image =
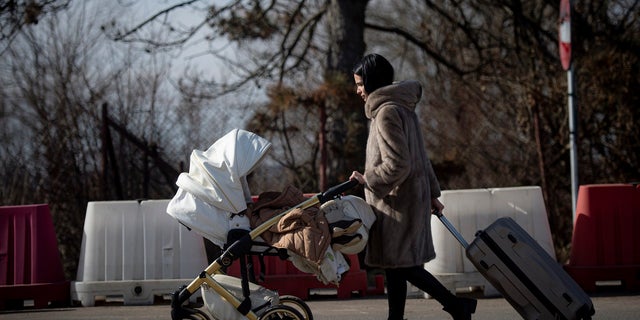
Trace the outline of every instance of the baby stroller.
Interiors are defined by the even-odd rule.
[[[190,307],[186,302],[200,289],[206,307],[214,319],[226,320],[241,319],[312,319],[312,313],[304,301],[294,296],[280,296],[275,292],[250,282],[252,268],[247,266],[247,256],[254,254],[279,256],[284,259],[290,256],[288,250],[273,247],[262,242],[261,236],[294,210],[305,210],[333,200],[358,184],[355,180],[348,181],[313,196],[272,216],[259,225],[252,228],[246,213],[252,200],[246,177],[264,157],[271,145],[268,141],[250,132],[234,129],[205,151],[194,150],[191,156],[189,173],[182,173],[176,182],[179,187],[178,191],[167,207],[167,212],[188,228],[199,233],[223,249],[222,253],[193,280],[173,293],[171,305],[172,319],[211,319],[204,311]],[[240,264],[241,279],[225,275],[227,268],[237,259]],[[355,241],[353,248],[362,248],[362,242]]]

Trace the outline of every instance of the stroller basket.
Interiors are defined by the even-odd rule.
[[[214,292],[241,314],[248,319],[309,319],[311,316],[307,306],[301,301],[293,301],[297,308],[282,303],[287,299],[270,299],[265,296],[265,300],[270,300],[271,306],[260,305],[254,306],[250,298],[251,292],[248,273],[246,267],[246,256],[250,254],[255,243],[255,239],[279,222],[281,218],[296,209],[307,209],[338,197],[359,184],[356,180],[349,180],[331,188],[324,192],[317,194],[298,204],[282,212],[275,215],[265,222],[250,230],[239,231],[229,235],[229,239],[238,238],[227,246],[220,256],[202,271],[198,277],[193,280],[187,285],[174,292],[171,305],[172,309],[171,314],[173,320],[184,319],[211,319],[203,311],[191,308],[185,305],[193,294],[203,287]],[[236,260],[240,260],[242,298],[236,297],[238,293],[234,294],[218,280],[223,278],[224,271]],[[301,314],[300,308],[304,309],[310,315],[306,317]],[[275,254],[281,255],[282,251]]]

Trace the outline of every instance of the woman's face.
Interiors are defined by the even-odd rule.
[[[366,102],[368,97],[368,93],[365,91],[364,87],[364,83],[362,77],[356,74],[354,74],[354,79],[356,86],[356,93],[361,96],[364,101]]]

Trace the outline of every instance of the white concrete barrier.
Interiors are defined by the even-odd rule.
[[[445,206],[444,214],[470,244],[473,240],[477,231],[485,228],[498,218],[507,216],[512,218],[521,226],[555,259],[556,257],[541,189],[535,186],[521,187],[480,189],[457,190],[443,191],[440,200]],[[450,291],[467,290],[474,288],[481,288],[485,296],[496,296],[500,294],[490,285],[467,258],[463,248],[444,226],[437,217],[432,216],[432,231],[437,258],[424,265],[426,269],[439,279]],[[409,295],[415,296],[423,293],[414,287],[410,287]]]
[[[165,212],[169,200],[150,200],[146,201],[108,201],[88,203],[84,227],[84,232],[76,281],[71,284],[71,300],[80,301],[83,306],[94,306],[97,298],[105,298],[122,299],[125,305],[134,304],[153,304],[155,297],[169,295],[181,286],[190,283],[207,265],[206,256],[202,237],[194,232],[189,231]],[[192,296],[194,301],[200,294]]]

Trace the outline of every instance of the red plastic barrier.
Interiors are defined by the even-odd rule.
[[[598,281],[619,281],[625,289],[635,290],[640,288],[640,237],[638,233],[640,229],[640,188],[629,184],[580,185],[579,190],[573,236],[569,263],[565,267],[568,273],[588,292],[596,291]]]
[[[32,300],[36,308],[46,307],[49,303],[68,304],[70,297],[70,282],[65,279],[53,224],[48,205],[41,205],[11,206],[0,207],[0,309],[11,308],[22,308],[25,300]]]

